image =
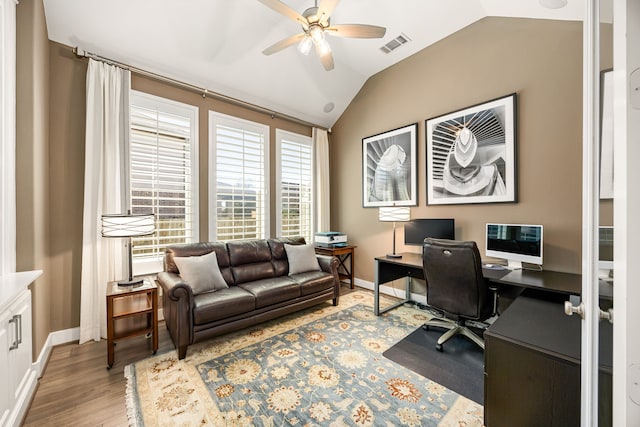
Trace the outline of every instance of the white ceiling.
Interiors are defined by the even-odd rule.
[[[543,8],[537,0],[341,0],[331,17],[331,24],[359,23],[382,26],[388,29],[383,39],[353,39],[328,37],[336,65],[332,71],[325,71],[314,52],[305,57],[293,46],[271,56],[262,55],[262,50],[278,41],[302,31],[298,25],[255,0],[44,0],[47,27],[50,40],[74,47],[136,67],[182,81],[312,123],[329,128],[334,124],[369,77],[468,25],[487,16],[524,17],[542,19],[583,20],[583,1],[571,0],[565,8],[555,10]],[[403,32],[411,41],[389,54],[384,54],[379,48]],[[301,13],[313,4],[313,0],[283,0],[287,5]],[[328,113],[323,110],[331,102],[336,107]]]

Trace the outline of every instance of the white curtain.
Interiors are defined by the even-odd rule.
[[[129,110],[130,72],[98,61],[89,60],[86,82],[86,117],[83,237],[81,291],[80,344],[92,340],[97,341],[106,336],[106,288],[108,282],[124,278],[126,273],[124,245],[128,242],[124,239],[110,239],[101,237],[101,214],[123,214],[126,205],[124,173],[127,169],[125,161],[125,153],[129,131]]]
[[[329,159],[329,146],[327,130],[313,128],[312,135],[315,149],[316,165],[316,210],[317,214],[316,221],[316,231],[330,231],[330,182]]]

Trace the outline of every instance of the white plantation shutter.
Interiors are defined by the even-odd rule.
[[[277,219],[277,235],[283,237],[303,236],[308,243],[313,241],[314,202],[313,169],[314,168],[312,138],[276,129],[277,151],[277,207],[276,211]]]
[[[210,196],[210,216],[209,233],[211,241],[227,241],[231,240],[268,237],[268,167],[269,127],[256,123],[217,113],[210,112],[209,134],[210,138],[210,176],[209,180]]]
[[[156,230],[155,235],[133,238],[134,273],[141,274],[162,271],[162,259],[167,245],[197,241],[198,232],[197,221],[197,108],[192,106],[133,91],[131,101],[131,128],[129,152],[129,182],[130,208],[132,213],[154,213],[156,218]]]

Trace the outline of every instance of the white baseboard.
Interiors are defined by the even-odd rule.
[[[403,287],[403,289],[391,287],[392,286],[381,285],[379,288],[381,294],[385,294],[386,295],[403,299],[405,298],[405,291]],[[357,278],[355,278],[355,285],[373,291],[374,289],[374,283]],[[426,305],[426,295],[410,292],[410,300],[421,303]]]
[[[80,330],[79,332],[79,327],[73,328],[50,333],[41,351],[37,360],[33,364],[37,378],[41,377],[52,349],[55,346],[79,340]]]

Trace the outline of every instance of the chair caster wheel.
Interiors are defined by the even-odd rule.
[[[443,348],[442,344],[436,344],[436,346],[435,346],[437,351],[440,352],[444,351],[443,350]]]

